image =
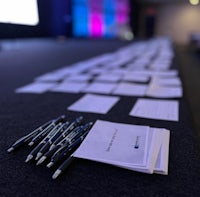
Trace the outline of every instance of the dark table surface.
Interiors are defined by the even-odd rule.
[[[2,42],[0,54],[0,145],[0,196],[3,197],[43,196],[47,197],[78,196],[157,196],[194,196],[200,196],[200,157],[197,146],[196,133],[193,127],[185,96],[179,100],[180,104],[179,114],[180,118],[179,122],[175,122],[147,119],[132,117],[128,115],[137,98],[135,97],[121,97],[120,101],[106,115],[68,111],[67,107],[83,96],[85,94],[52,93],[48,92],[43,94],[18,94],[14,93],[15,89],[32,82],[35,77],[73,63],[98,55],[108,52],[112,52],[121,47],[130,44],[123,41],[110,40],[67,40],[62,42],[52,39],[32,39],[30,40],[15,40]],[[165,128],[170,129],[169,175],[165,176],[156,174],[150,175],[127,170],[100,163],[84,160],[76,159],[65,173],[56,180],[52,180],[51,177],[56,168],[48,169],[44,165],[36,166],[34,161],[29,163],[24,162],[32,148],[25,146],[14,152],[9,154],[6,151],[15,140],[28,133],[45,122],[65,113],[71,120],[82,114],[87,121],[94,121],[98,119],[106,120],[110,121]],[[179,68],[175,57],[172,67]]]

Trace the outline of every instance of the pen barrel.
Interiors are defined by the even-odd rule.
[[[54,121],[55,124],[59,124],[57,123],[64,121],[65,117],[65,115],[62,115],[60,116],[56,119]]]
[[[52,123],[40,133],[33,138],[32,141],[33,143],[37,143],[38,142],[44,137],[55,127],[55,123]]]
[[[40,149],[41,149],[44,144],[45,143],[41,143],[37,145],[29,154],[30,155],[34,156],[32,157],[36,156],[36,155]]]
[[[55,147],[44,154],[45,157],[48,158],[52,156],[60,147],[61,146],[55,146]]]
[[[71,143],[62,146],[55,152],[51,158],[51,162],[55,163],[60,160],[65,156],[71,154],[72,151],[76,150],[81,143],[84,139],[88,132],[87,130],[83,135],[79,135],[77,138],[76,140],[76,138],[72,139],[74,141],[70,144]]]
[[[50,144],[54,143],[63,132],[68,128],[69,124],[69,122],[65,122],[57,131],[55,134],[54,132],[54,134],[49,140]]]
[[[62,160],[66,157],[70,156],[73,151],[77,149],[80,144],[80,141],[78,144],[77,142],[74,146],[68,147],[67,146],[62,149],[62,151],[60,151],[54,154],[51,158],[51,162],[55,163],[53,164],[57,163],[57,162]]]
[[[67,157],[65,161],[60,165],[58,169],[62,171],[62,172],[67,169],[70,164],[71,164],[74,159],[75,158],[71,155],[68,157]]]
[[[43,154],[45,153],[49,150],[50,146],[51,146],[49,142],[47,142],[41,147],[42,148],[38,151]]]

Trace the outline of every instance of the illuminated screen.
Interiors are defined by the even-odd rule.
[[[0,22],[3,23],[21,24],[24,25],[37,25],[39,21],[38,10],[37,4],[37,0],[0,0]]]
[[[74,36],[95,37],[116,37],[120,30],[122,28],[128,24],[129,22],[129,1],[127,0],[73,0],[73,5],[72,9],[73,17],[73,32]]]

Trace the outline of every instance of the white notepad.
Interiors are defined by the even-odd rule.
[[[151,173],[159,171],[159,173],[168,174],[168,163],[165,162],[168,161],[168,154],[164,154],[161,150],[164,141],[169,142],[169,131],[162,129],[151,128],[147,126],[142,126],[127,124],[110,122],[106,121],[98,120],[94,125],[85,139],[75,153],[74,156],[77,157],[91,160],[114,165],[123,168],[140,172]],[[163,160],[165,164],[167,164],[164,168],[162,164]],[[157,163],[157,171],[154,171],[156,167]],[[167,148],[167,146],[164,147]]]

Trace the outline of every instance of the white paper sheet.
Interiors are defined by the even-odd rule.
[[[179,77],[169,77],[171,78],[167,77],[164,77],[154,76],[151,81],[151,84],[159,85],[164,86],[181,86],[181,81]]]
[[[61,92],[65,93],[63,92],[69,93],[67,92],[72,93],[78,93],[82,91],[80,90],[82,90],[89,84],[86,82],[75,82],[69,81],[65,81],[56,86],[52,88],[51,87],[51,91],[56,92]]]
[[[116,86],[116,84],[115,83],[111,83],[97,82],[92,82],[92,83],[87,86],[87,87],[82,90],[82,92],[85,92],[98,93],[108,94],[112,92],[112,91]]]
[[[133,72],[129,72],[129,73],[123,76],[122,80],[125,81],[141,82],[147,82],[149,80],[149,76],[140,74],[136,74]]]
[[[179,119],[179,105],[178,101],[165,100],[161,100],[157,99],[156,100],[150,99],[138,99],[132,109],[129,115],[137,117],[162,120],[174,121],[178,121]]]
[[[146,92],[148,86],[147,85],[137,84],[125,82],[120,82],[118,86],[116,86],[115,90],[114,88],[113,94],[128,96],[143,96],[147,93]]]
[[[86,94],[73,104],[72,105],[68,107],[68,110],[83,112],[87,112],[96,113],[105,114],[118,102],[120,98],[118,97],[110,96],[106,96],[90,94]]]
[[[116,82],[120,80],[121,79],[121,75],[112,73],[108,73],[110,74],[102,74],[96,77],[95,80],[95,81],[99,81],[112,82]]]
[[[49,90],[55,86],[57,84],[53,82],[35,82],[30,84],[29,84],[25,86],[18,88],[14,91],[17,93],[33,93],[40,94],[45,92]]]
[[[77,75],[72,75],[65,78],[64,82],[67,81],[73,81],[82,82],[86,82],[92,79],[94,77],[92,75],[86,74],[75,74]]]
[[[158,85],[154,83],[151,83],[148,88],[146,93],[146,97],[147,96],[158,98],[178,98],[182,97],[182,87],[174,87],[164,86]]]

